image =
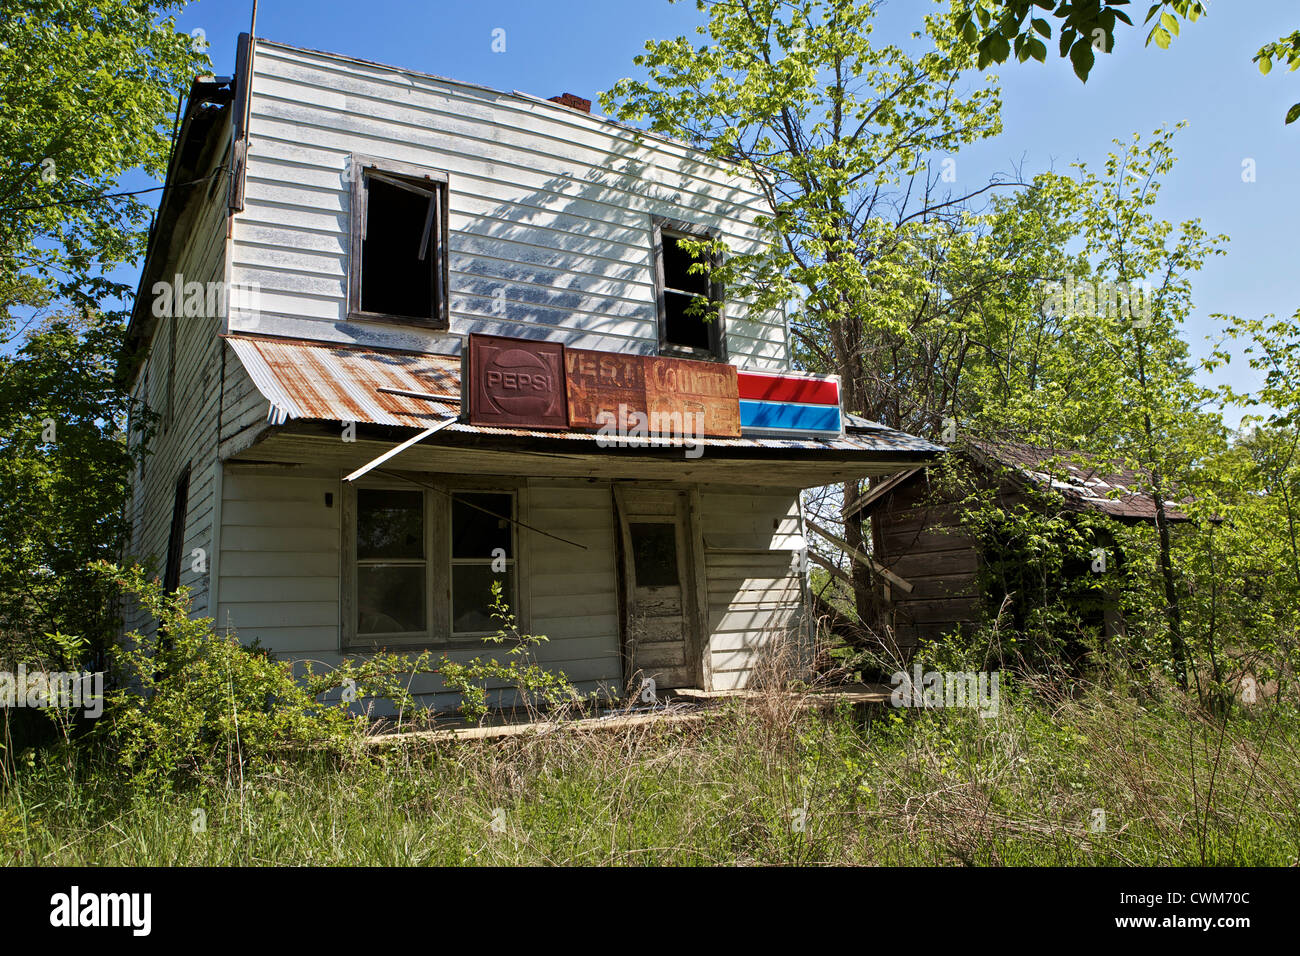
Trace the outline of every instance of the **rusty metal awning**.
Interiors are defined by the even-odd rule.
[[[268,420],[278,426],[293,420],[352,422],[423,430],[439,420],[461,414],[461,357],[258,335],[228,334],[224,337],[271,408]],[[923,439],[853,416],[843,436],[822,438],[788,438],[754,437],[698,439],[699,443],[710,448],[729,448],[743,454],[745,449],[798,452],[894,454],[908,460],[928,459],[944,451],[943,447]],[[595,432],[470,425],[462,419],[442,430],[439,438],[460,434],[596,444]],[[648,448],[663,444],[661,440],[643,439]]]
[[[460,414],[460,357],[377,349],[284,338],[232,334],[225,337],[261,394],[271,403],[270,422],[278,425],[294,419],[354,422],[424,429],[434,419]]]

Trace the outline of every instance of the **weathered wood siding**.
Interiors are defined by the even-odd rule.
[[[217,462],[217,425],[221,388],[223,343],[218,337],[223,315],[198,317],[160,318],[148,354],[138,370],[130,392],[161,417],[143,468],[135,473],[130,506],[132,533],[125,558],[151,565],[161,577],[165,566],[176,482],[188,462],[191,471],[179,583],[191,590],[196,615],[211,613],[209,586],[212,568],[214,491]],[[178,272],[186,282],[222,282],[225,270],[225,227],[227,178],[223,173],[206,197],[192,227],[173,252],[167,282]],[[126,609],[125,628],[149,632],[154,622],[129,605]],[[205,560],[197,565],[191,552],[202,548]],[[152,302],[152,289],[143,290]]]
[[[301,475],[298,469],[228,463],[224,465],[218,623],[284,657],[332,665],[340,661],[340,563],[343,552],[343,484],[331,474]],[[535,655],[546,667],[561,670],[583,691],[621,691],[623,681],[613,498],[609,482],[529,479],[520,492],[520,521],[583,546],[585,550],[536,532],[520,528],[521,606],[526,609],[522,623],[533,633],[548,636]],[[750,490],[706,488],[697,490],[709,613],[707,651],[714,690],[745,687],[764,647],[799,630],[805,585],[794,546],[801,534],[797,491],[755,495]],[[457,701],[432,677],[412,686],[425,702],[440,708],[454,707]],[[451,651],[451,657],[464,660],[488,648]]]
[[[455,350],[459,343],[447,336],[396,325],[347,322],[350,187],[343,177],[352,153],[446,171],[450,185],[450,330],[544,337],[585,348],[654,353],[658,340],[652,260],[651,216],[668,217],[718,229],[732,250],[752,249],[760,238],[752,223],[763,202],[753,185],[697,151],[653,137],[639,141],[632,130],[530,96],[511,94],[258,40],[254,61],[245,208],[235,219],[233,281],[260,285],[260,316],[240,327],[301,337],[435,351]],[[727,346],[732,363],[776,370],[788,364],[782,315],[747,316],[743,303],[727,302]]]
[[[755,669],[774,641],[793,639],[791,647],[799,649],[805,581],[797,549],[802,539],[799,491],[775,489],[757,495],[752,489],[703,489],[699,498],[699,520],[703,537],[709,617],[709,631],[706,649],[713,690],[741,689],[748,685]]]
[[[223,483],[221,578],[217,623],[233,629],[245,644],[255,639],[278,656],[335,665],[340,661],[340,563],[343,552],[343,482],[338,478],[294,475],[295,470],[227,464]],[[562,671],[585,692],[622,685],[611,496],[608,484],[541,480],[529,482],[520,494],[520,521],[586,546],[586,550],[520,528],[521,586],[529,591],[519,602],[527,608],[525,628],[552,639],[537,648],[535,658],[549,668]],[[417,680],[411,689],[434,707],[451,708],[457,703],[452,694],[439,694],[441,683],[435,678]],[[454,659],[465,660],[479,654],[501,654],[494,644],[449,652]],[[333,494],[333,507],[326,505],[326,494]]]
[[[979,554],[975,542],[962,530],[956,505],[935,497],[924,471],[895,490],[872,514],[875,557],[886,567],[913,585],[912,593],[898,588],[890,588],[891,603],[887,621],[894,629],[896,641],[904,651],[979,619],[980,609],[977,581]]]

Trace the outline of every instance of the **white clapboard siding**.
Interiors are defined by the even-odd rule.
[[[339,645],[339,615],[342,489],[341,481],[322,478],[302,478],[279,474],[227,473],[223,477],[222,523],[217,625],[234,630],[245,644],[256,640],[274,653],[289,655],[336,652]],[[332,495],[332,506],[326,503],[326,495]]]
[[[395,325],[346,322],[351,190],[343,175],[353,154],[440,169],[449,175],[450,331],[545,337],[579,347],[650,353],[658,348],[650,216],[658,215],[716,229],[733,251],[754,251],[763,240],[753,221],[766,207],[756,187],[727,166],[684,146],[537,99],[258,40],[254,60],[245,207],[236,217],[231,254],[232,280],[260,286],[259,315],[234,327],[282,334],[443,352],[458,346],[439,334]],[[742,366],[777,369],[788,365],[783,315],[751,315],[743,301],[727,301],[729,360]]]
[[[259,472],[229,466],[223,478],[221,575],[217,625],[232,628],[245,644],[255,640],[278,656],[331,663],[339,661],[342,484],[335,478],[298,477],[277,468]],[[601,682],[617,686],[621,677],[612,500],[608,484],[541,481],[530,483],[522,497],[521,520],[535,528],[586,545],[586,551],[523,528],[519,529],[523,582],[529,588],[527,630],[550,638],[534,650],[535,660],[592,690]],[[455,706],[453,695],[437,695],[441,683],[431,677],[418,680],[412,688],[438,706]],[[478,654],[502,654],[498,646],[485,644],[481,649],[455,649],[453,659],[466,660]],[[333,494],[333,507],[326,506],[325,494]]]
[[[529,592],[530,630],[550,638],[539,650],[538,658],[561,668],[570,678],[620,683],[621,673],[614,518],[611,489],[607,483],[579,483],[531,480],[526,494],[527,510],[523,520],[537,529],[586,546],[584,550],[524,528],[520,532]]]
[[[773,642],[788,639],[800,625],[804,598],[804,586],[797,552],[791,548],[801,535],[798,490],[773,490],[763,494],[719,489],[701,492],[700,507],[705,556],[709,627],[708,650],[713,690],[733,690],[746,688],[762,654]]]
[[[211,615],[210,575],[212,562],[218,407],[221,400],[221,350],[224,346],[217,337],[223,316],[160,318],[148,353],[137,372],[131,394],[143,399],[153,412],[167,417],[169,374],[174,376],[171,388],[171,415],[160,422],[143,469],[134,474],[130,508],[132,534],[125,558],[151,567],[160,576],[164,573],[177,479],[188,462],[191,470],[181,561],[180,583],[190,591],[195,615]],[[174,266],[165,280],[171,283],[178,272],[185,282],[221,282],[225,274],[225,200],[227,181],[223,175],[200,209],[193,226],[180,241],[173,258]],[[133,604],[127,604],[124,620],[125,630],[150,634],[156,623]],[[146,307],[152,310],[153,289],[145,289]],[[176,356],[168,355],[174,340]]]

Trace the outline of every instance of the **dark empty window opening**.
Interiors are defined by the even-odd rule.
[[[353,232],[354,241],[360,250],[359,263],[354,261],[350,313],[363,318],[385,318],[440,327],[446,327],[447,183],[438,179],[392,173],[374,168],[361,168],[354,193],[356,216]]]
[[[453,635],[491,632],[499,629],[499,622],[493,615],[493,583],[501,585],[503,604],[513,607],[516,578],[514,544],[514,496],[510,493],[484,492],[454,492],[451,498],[450,528],[451,604],[451,631]]]
[[[175,488],[173,514],[169,533],[168,546],[164,579],[164,587],[167,592],[174,592],[179,588],[182,555],[188,510],[188,494],[190,479],[190,468],[188,463],[178,478]]]
[[[629,524],[629,534],[631,538],[635,578],[636,587],[674,587],[680,585],[678,572],[676,530],[675,525],[670,523],[633,522]]]
[[[657,227],[657,268],[660,291],[659,305],[660,343],[663,350],[723,358],[721,319],[718,308],[722,293],[720,285],[712,279],[708,271],[692,271],[692,267],[708,258],[693,256],[682,242],[708,240],[708,235],[677,230],[665,225]]]

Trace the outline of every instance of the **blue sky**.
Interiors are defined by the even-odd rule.
[[[1077,159],[1099,165],[1115,139],[1184,120],[1190,125],[1174,139],[1179,162],[1161,193],[1160,215],[1176,222],[1199,216],[1208,232],[1229,234],[1228,255],[1212,259],[1195,281],[1196,310],[1186,330],[1196,355],[1206,354],[1205,337],[1219,334],[1212,313],[1291,315],[1300,305],[1300,271],[1294,237],[1300,202],[1300,123],[1285,128],[1281,120],[1289,104],[1300,100],[1300,74],[1277,69],[1264,78],[1250,59],[1260,45],[1300,27],[1300,5],[1294,0],[1216,0],[1207,19],[1186,26],[1168,50],[1142,46],[1145,30],[1121,30],[1114,53],[1100,57],[1087,85],[1077,82],[1066,61],[1003,65],[998,71],[1003,91],[1003,134],[958,155],[959,185],[973,184],[1020,166],[1027,177],[1047,168],[1063,170]],[[496,87],[547,96],[568,92],[591,98],[635,70],[631,62],[647,39],[690,34],[703,17],[693,3],[662,0],[477,0],[451,3],[409,0],[259,0],[258,35],[296,45],[342,53]],[[237,33],[248,29],[252,0],[197,0],[178,20],[184,31],[204,30],[216,73],[232,72]],[[891,0],[877,19],[876,38],[902,44],[933,6],[928,0]],[[1254,381],[1240,360],[1215,379],[1246,387]],[[505,53],[492,52],[493,30],[505,30]],[[1255,182],[1242,181],[1242,163],[1254,159]],[[1133,3],[1135,20],[1147,4]]]

